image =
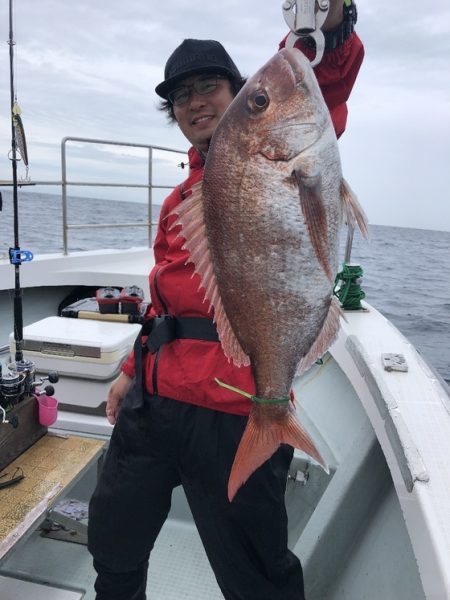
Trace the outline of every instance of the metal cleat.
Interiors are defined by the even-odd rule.
[[[402,354],[392,353],[386,353],[381,355],[382,362],[384,369],[389,372],[395,371],[406,372],[408,371],[408,366],[407,362],[405,358]]]

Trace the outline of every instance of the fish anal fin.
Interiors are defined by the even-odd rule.
[[[274,454],[281,444],[288,444],[305,452],[316,461],[328,472],[328,468],[310,436],[301,425],[296,416],[295,409],[289,408],[282,419],[273,420],[261,418],[257,414],[261,409],[258,405],[254,405],[251,410],[248,421],[234,459],[228,482],[228,500],[232,501],[238,490],[259,467]]]
[[[306,355],[301,360],[297,369],[297,375],[301,374],[311,367],[315,363],[317,359],[323,356],[336,337],[340,326],[340,317],[343,316],[343,312],[340,306],[339,302],[334,295],[331,299],[330,307],[319,334]]]
[[[357,197],[350,187],[348,183],[345,179],[342,179],[340,190],[340,195],[344,206],[344,210],[346,214],[347,222],[352,224],[356,223],[362,234],[365,238],[369,238],[368,227],[368,223],[367,218],[362,208],[357,199]]]
[[[328,232],[327,217],[323,200],[321,188],[321,182],[319,177],[304,177],[301,172],[295,170],[294,174],[298,187],[301,209],[303,213],[311,242],[318,261],[322,267],[327,277],[332,281],[333,277],[332,271],[329,262],[329,253]]]
[[[235,335],[224,309],[213,267],[204,223],[202,193],[202,181],[191,187],[192,194],[182,201],[167,215],[176,217],[168,229],[181,226],[179,235],[185,239],[183,247],[190,253],[187,262],[193,263],[195,273],[199,275],[200,279],[199,289],[203,288],[205,292],[205,299],[214,310],[214,321],[217,327],[217,331],[225,356],[237,366],[247,366],[251,363],[248,355],[244,352]]]

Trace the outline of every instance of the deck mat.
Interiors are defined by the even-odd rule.
[[[9,473],[0,480],[4,481],[17,472],[23,472],[25,478],[15,485],[0,490],[0,558],[6,554],[14,545],[45,512],[51,503],[64,489],[78,478],[101,452],[105,442],[96,439],[76,437],[58,437],[47,434],[5,468],[0,474]]]
[[[158,540],[150,562],[148,592],[148,597],[157,600],[224,600],[208,561],[200,539],[195,527],[174,521],[168,521],[164,527]]]
[[[147,592],[148,598],[155,600],[224,600],[208,562],[198,534],[194,526],[175,520],[168,520],[161,531],[151,556]],[[91,558],[85,546],[42,538],[35,532],[20,549],[12,552],[4,562],[0,570],[3,575],[14,576],[45,582],[54,587],[63,585],[68,588],[86,590],[83,600],[94,600],[95,596],[93,588],[95,577]],[[25,600],[26,596],[19,596],[20,600]]]

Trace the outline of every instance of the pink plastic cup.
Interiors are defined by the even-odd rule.
[[[37,397],[38,403],[38,416],[40,425],[47,427],[53,425],[57,419],[58,409],[58,400],[52,396],[48,396],[44,394]]]

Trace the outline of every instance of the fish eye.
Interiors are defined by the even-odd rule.
[[[262,89],[258,89],[251,94],[249,98],[249,107],[254,110],[261,111],[265,110],[268,106],[270,104],[270,100],[266,91]]]

